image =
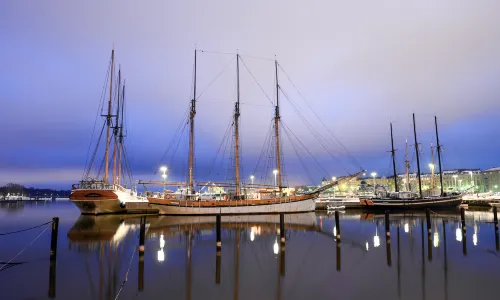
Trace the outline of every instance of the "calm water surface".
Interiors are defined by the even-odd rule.
[[[322,213],[285,215],[286,244],[284,250],[279,246],[279,216],[222,216],[222,252],[217,256],[215,238],[215,217],[147,217],[144,264],[139,263],[138,250],[140,216],[80,216],[79,211],[69,202],[55,204],[29,204],[14,206],[0,205],[0,233],[10,232],[47,222],[54,216],[60,217],[57,261],[54,280],[50,283],[50,265],[49,260],[50,228],[41,234],[39,238],[0,272],[1,299],[49,299],[49,285],[55,286],[55,299],[115,299],[123,282],[127,278],[118,299],[375,299],[499,299],[500,257],[496,243],[492,212],[486,211],[466,212],[467,231],[465,237],[461,234],[458,214],[431,215],[431,232],[428,236],[425,215],[419,214],[393,214],[390,218],[390,241],[386,240],[384,216],[350,212],[340,214],[341,243],[334,238],[337,232],[333,215]],[[22,233],[0,236],[0,262],[7,262],[39,235],[45,226]]]

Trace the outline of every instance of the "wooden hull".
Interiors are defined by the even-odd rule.
[[[437,199],[422,199],[410,200],[376,199],[360,200],[360,205],[361,203],[363,209],[386,210],[416,210],[427,209],[427,208],[436,210],[443,209],[448,209],[458,207],[462,202],[461,196],[454,196],[450,197],[445,197]]]
[[[117,213],[123,213],[126,211],[125,208],[120,205],[119,197],[114,191],[110,190],[74,190],[70,196],[70,200],[79,208],[82,214],[89,214],[96,215],[100,214]]]
[[[314,199],[318,198],[319,193],[307,194],[309,195],[296,196],[288,198],[268,200],[214,201],[189,201],[167,200],[155,198],[148,198],[151,206],[158,209],[161,215],[204,215],[227,214],[271,214],[283,212],[286,213],[315,211],[315,206]]]

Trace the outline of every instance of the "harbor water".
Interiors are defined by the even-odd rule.
[[[139,250],[141,215],[127,215],[81,216],[79,211],[71,202],[56,202],[5,204],[0,205],[0,279],[1,299],[291,299],[498,299],[499,291],[497,284],[500,277],[500,255],[492,211],[465,211],[466,230],[463,232],[459,211],[431,213],[429,229],[425,213],[390,213],[387,235],[384,214],[374,214],[358,211],[339,212],[338,229],[334,214],[325,212],[284,215],[284,244],[281,240],[280,215],[222,216],[220,226],[221,249],[216,248],[216,216],[146,216],[145,221],[144,257]],[[57,260],[53,265],[49,260],[51,240],[51,224],[12,234],[5,234],[33,227],[51,221],[53,217],[59,217]]]

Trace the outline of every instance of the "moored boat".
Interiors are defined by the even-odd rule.
[[[383,210],[387,209],[396,210],[402,210],[435,209],[446,209],[458,207],[462,202],[462,195],[458,193],[444,193],[442,179],[441,153],[441,146],[439,142],[437,123],[437,119],[435,116],[435,124],[438,156],[441,187],[440,196],[423,197],[420,173],[420,168],[419,153],[415,121],[415,116],[413,113],[413,123],[415,143],[415,147],[417,162],[417,170],[419,189],[419,193],[415,193],[410,191],[404,191],[400,192],[398,188],[396,167],[395,158],[395,152],[393,138],[392,123],[390,124],[391,138],[391,149],[394,174],[395,188],[395,192],[391,193],[385,192],[378,192],[376,197],[369,199],[359,200],[363,208],[372,209],[378,209]]]
[[[147,198],[138,196],[136,190],[122,186],[123,181],[122,175],[126,168],[121,166],[125,165],[124,136],[124,115],[125,85],[121,83],[121,72],[118,70],[118,88],[116,100],[113,101],[114,57],[114,48],[111,55],[109,85],[109,96],[107,112],[99,140],[102,136],[102,133],[106,130],[105,150],[104,161],[104,174],[102,180],[95,180],[89,176],[99,145],[99,141],[85,173],[84,178],[79,184],[72,185],[72,191],[69,198],[80,210],[82,214],[91,214],[124,213],[129,209],[147,208]],[[109,183],[110,154],[110,148],[113,141],[112,159],[113,163],[111,181],[114,183]],[[115,102],[116,112],[112,114],[113,103]],[[133,185],[130,178],[129,184]]]

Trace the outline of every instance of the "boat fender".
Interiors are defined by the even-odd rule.
[[[228,200],[228,196],[226,194],[224,197],[224,200]]]
[[[274,194],[272,192],[270,195],[270,198],[274,198]]]
[[[126,203],[124,202],[120,202],[120,206],[121,208],[125,208],[126,207]]]

